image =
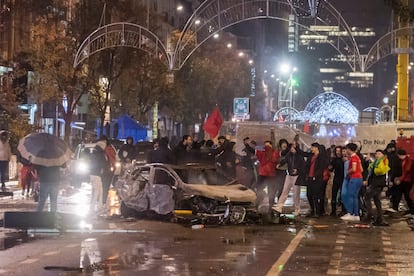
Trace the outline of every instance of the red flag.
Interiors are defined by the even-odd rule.
[[[213,138],[217,136],[220,129],[222,125],[223,121],[220,113],[217,107],[215,107],[211,114],[208,117],[206,121],[203,126],[203,130],[206,132]]]

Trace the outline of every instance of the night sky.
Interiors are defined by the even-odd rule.
[[[340,12],[350,27],[373,28],[376,33],[376,38],[363,38],[363,40],[356,40],[360,47],[361,54],[367,54],[372,45],[382,36],[390,31],[392,27],[392,21],[391,8],[385,4],[385,0],[330,0],[329,2]],[[267,20],[253,21],[238,24],[230,30],[241,36],[239,47],[254,48],[257,52],[257,41],[255,37],[256,32],[258,25],[265,29],[265,47],[271,57],[268,58],[277,62],[290,54],[287,51],[287,42],[286,23],[275,20]],[[396,80],[395,66],[396,62],[396,56],[390,56],[377,64],[372,69],[375,75],[374,80],[374,86],[368,89],[359,89],[355,88],[339,87],[335,90],[349,98],[359,110],[369,106],[381,106],[383,98],[387,90],[393,87]],[[308,80],[313,79],[313,86],[305,91],[303,99],[304,103],[320,92],[320,88],[316,87],[319,80],[314,76],[307,75]],[[301,49],[298,60],[300,62],[307,59],[309,64],[312,64],[315,53],[307,53]],[[318,71],[319,68],[307,68],[305,73]],[[334,55],[335,51],[329,50]]]

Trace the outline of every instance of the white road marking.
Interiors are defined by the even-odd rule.
[[[69,248],[73,248],[81,245],[77,244],[69,244],[64,247]]]
[[[298,246],[305,235],[305,230],[303,229],[299,231],[299,232],[284,251],[284,252],[279,258],[273,265],[269,271],[267,272],[267,276],[272,276],[279,275],[279,273],[283,271],[283,267],[287,262]]]
[[[24,264],[31,264],[36,262],[40,259],[27,259],[21,262],[19,263]]]
[[[47,252],[42,255],[47,256],[55,255],[60,253],[60,251],[51,251]]]
[[[391,237],[385,232],[382,232],[382,240],[383,248],[384,252],[385,266],[387,269],[387,275],[390,276],[396,276],[401,274],[398,271],[398,265],[395,263],[393,263],[393,260],[395,260],[395,256],[392,247]]]
[[[343,255],[344,246],[347,232],[345,230],[341,230],[338,234],[337,238],[335,242],[335,246],[332,255],[327,272],[327,275],[339,275],[340,273],[339,269]]]

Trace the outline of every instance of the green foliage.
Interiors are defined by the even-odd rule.
[[[203,121],[206,113],[210,113],[217,104],[225,120],[229,119],[233,111],[233,97],[248,97],[250,90],[250,68],[246,59],[240,58],[234,50],[228,48],[221,38],[218,41],[214,40],[209,41],[195,53],[179,72],[176,73],[176,85],[182,96],[180,107],[181,117],[184,117],[184,123],[189,124]]]

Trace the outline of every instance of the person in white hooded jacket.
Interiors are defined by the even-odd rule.
[[[0,180],[2,185],[1,188],[3,192],[6,191],[6,187],[5,182],[6,182],[6,178],[8,175],[9,162],[11,158],[11,149],[9,143],[9,136],[7,131],[3,130],[1,131],[0,132]]]

